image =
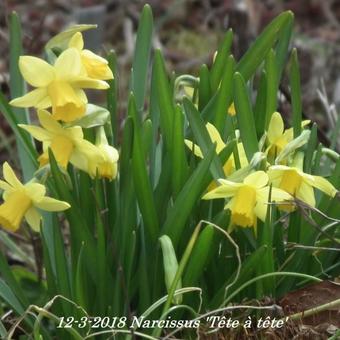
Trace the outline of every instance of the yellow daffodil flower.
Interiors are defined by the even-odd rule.
[[[279,112],[274,112],[271,117],[268,128],[267,135],[267,144],[268,146],[266,152],[269,156],[269,157],[273,159],[278,156],[288,143],[292,141],[294,137],[293,128],[285,130],[284,127],[284,123],[282,118]],[[310,123],[310,120],[306,120],[301,123],[302,127],[303,127]]]
[[[219,179],[220,186],[209,192],[203,196],[204,200],[223,198],[230,198],[230,201],[226,204],[225,209],[229,209],[231,212],[231,221],[232,223],[242,227],[256,227],[258,218],[263,221],[265,221],[267,212],[270,189],[268,185],[269,179],[267,174],[263,171],[256,171],[245,178],[242,183],[239,183],[223,179]],[[281,202],[292,199],[291,197],[287,192],[273,187],[271,193],[271,200],[274,202]]]
[[[303,171],[297,168],[283,165],[276,165],[269,168],[268,173],[271,183],[275,186],[306,203],[314,208],[315,204],[314,188],[317,188],[329,196],[334,197],[338,190],[326,179],[320,176],[316,176],[304,173]],[[281,207],[288,211],[294,210],[294,206],[290,205],[290,206],[285,205]]]
[[[43,154],[38,158],[41,166],[48,163],[48,150],[50,147],[56,160],[62,167],[66,168],[69,162],[75,166],[81,169],[87,168],[89,160],[96,162],[102,161],[102,156],[94,145],[88,141],[84,139],[83,132],[80,126],[68,127],[64,127],[52,118],[52,116],[45,110],[39,110],[38,115],[39,121],[42,127],[20,124],[19,126],[30,133],[34,138],[43,143]]]
[[[42,59],[30,56],[21,56],[19,60],[19,68],[24,79],[31,85],[37,88],[23,96],[13,99],[9,104],[19,107],[34,107],[40,109],[44,109],[52,107],[52,114],[54,119],[66,122],[71,122],[85,114],[87,98],[83,88],[102,89],[107,89],[109,86],[105,81],[93,79],[87,76],[82,65],[81,58],[79,52],[76,48],[69,48],[61,53],[53,66],[49,64]]]
[[[82,64],[86,71],[88,77],[95,79],[106,80],[113,79],[113,75],[111,70],[108,64],[107,60],[84,48],[84,43],[83,38],[81,32],[76,32],[72,37],[69,43],[69,47],[75,48],[79,51],[81,59]]]
[[[62,211],[71,207],[67,202],[60,201],[46,196],[46,189],[44,185],[38,183],[30,182],[26,184],[21,183],[16,176],[13,170],[6,161],[3,165],[3,176],[5,181],[0,180],[0,187],[3,191],[3,195],[4,203],[0,205],[0,225],[4,228],[10,231],[15,231],[19,228],[23,218],[24,218],[33,230],[39,231],[41,220],[42,219],[41,215],[37,209],[41,209],[47,211]]]
[[[112,181],[117,175],[117,164],[119,157],[118,151],[113,147],[109,145],[105,133],[104,128],[100,127],[98,131],[97,136],[96,146],[98,150],[98,153],[102,155],[102,159],[98,162],[91,162],[91,159],[88,163],[90,168],[87,171],[93,179],[98,174],[99,177],[106,178]]]
[[[216,144],[216,153],[219,154],[226,146],[221,137],[217,129],[211,123],[207,123],[206,125],[211,141]],[[225,175],[228,176],[235,171],[236,166],[235,165],[235,160],[232,154],[226,162],[223,167]],[[248,162],[242,142],[237,144],[237,145],[240,162],[241,168],[242,168],[248,165]],[[192,150],[197,157],[203,158],[202,152],[199,146],[193,143],[192,141],[185,139],[185,143],[190,150]]]

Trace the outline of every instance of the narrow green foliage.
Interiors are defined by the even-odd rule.
[[[153,20],[152,13],[151,9],[149,5],[145,5],[142,12],[139,24],[136,40],[134,58],[133,60],[131,77],[132,77],[131,85],[131,89],[134,94],[136,102],[137,109],[139,113],[143,112],[146,89],[148,72],[150,61],[151,48],[153,29]]]
[[[228,108],[232,100],[233,94],[233,90],[232,86],[233,82],[233,78],[235,63],[233,56],[228,56],[225,66],[222,71],[221,69],[222,75],[221,84],[218,90],[217,99],[215,110],[214,125],[222,134],[224,127],[228,112]]]
[[[242,74],[243,78],[247,81],[255,72],[258,66],[263,62],[266,57],[269,50],[273,47],[279,36],[281,30],[289,23],[290,23],[293,17],[293,13],[290,11],[286,11],[288,12],[284,12],[274,19],[264,30],[244,55],[241,59],[237,65],[237,71]]]
[[[184,98],[183,103],[185,112],[187,117],[194,136],[198,144],[201,149],[204,156],[207,155],[212,145],[213,145],[206,128],[204,122],[200,116],[196,108],[188,99]],[[211,168],[211,172],[215,179],[222,178],[224,177],[224,175],[221,162],[216,155],[212,162]]]
[[[200,111],[206,106],[210,99],[211,95],[210,79],[210,75],[209,70],[206,64],[203,64],[200,69],[199,76],[199,80],[198,95],[199,101],[198,106]]]
[[[234,76],[234,99],[236,111],[242,139],[248,159],[249,161],[252,157],[252,155],[258,151],[258,144],[255,125],[254,116],[247,88],[244,80],[241,74],[237,72]]]
[[[278,81],[277,66],[277,61],[275,52],[271,49],[268,54],[265,65],[267,86],[266,87],[266,99],[265,122],[265,130],[267,130],[269,122],[273,113],[277,110],[277,101]]]
[[[158,101],[160,116],[160,125],[165,143],[168,149],[171,150],[172,144],[172,122],[174,115],[174,109],[171,91],[170,92],[169,82],[167,77],[163,58],[160,51],[156,49],[154,60],[154,70],[153,70],[156,82],[156,87],[158,98],[157,103]]]
[[[210,79],[211,89],[212,93],[216,92],[219,86],[223,76],[226,63],[228,59],[228,57],[230,53],[231,45],[232,45],[233,33],[231,29],[229,29],[225,35],[223,40],[217,51],[216,56],[215,54],[215,59],[211,68],[211,72]]]
[[[293,122],[294,136],[295,138],[301,134],[302,109],[301,94],[300,75],[297,52],[296,49],[293,49],[291,57],[290,74],[290,83],[292,103]]]
[[[150,238],[151,242],[156,242],[159,229],[159,224],[152,190],[146,167],[144,151],[142,145],[142,141],[135,103],[134,97],[131,93],[129,100],[128,113],[130,117],[132,117],[134,128],[132,159],[132,164],[134,183],[138,202],[143,218],[147,232]]]

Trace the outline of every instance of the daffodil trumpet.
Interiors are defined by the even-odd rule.
[[[21,183],[8,163],[6,161],[3,165],[3,173],[4,181],[0,179],[0,187],[3,191],[3,198],[4,202],[0,205],[0,225],[5,229],[14,232],[18,230],[23,219],[25,219],[28,224],[33,230],[39,232],[42,218],[39,210],[52,211],[54,212],[63,211],[71,207],[67,202],[60,201],[46,196],[46,189],[44,185],[37,183],[33,180],[25,184]]]
[[[225,209],[231,210],[231,223],[243,227],[253,227],[256,229],[258,217],[261,221],[265,221],[266,217],[269,200],[269,194],[271,189],[271,201],[279,204],[292,199],[291,195],[284,191],[274,187],[270,188],[268,175],[263,171],[256,171],[247,176],[242,182],[234,182],[229,180],[221,179],[217,180],[220,184],[218,187],[207,193],[202,198],[206,200],[224,198],[230,201],[225,205]]]

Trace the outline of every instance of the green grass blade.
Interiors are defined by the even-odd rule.
[[[138,112],[143,112],[146,89],[148,70],[150,62],[151,46],[152,41],[153,25],[153,20],[151,7],[149,5],[145,5],[143,9],[139,23],[135,46],[135,50],[133,62],[132,67],[132,78],[131,89],[134,94],[137,108]]]
[[[258,142],[256,132],[254,117],[252,110],[250,99],[248,93],[248,89],[244,79],[240,73],[236,72],[234,76],[234,100],[241,136],[245,151],[249,161],[250,161],[252,157],[258,150]]]

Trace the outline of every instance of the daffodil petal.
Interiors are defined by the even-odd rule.
[[[214,143],[216,143],[216,151],[218,155],[225,147],[226,146],[221,137],[219,132],[216,128],[215,126],[210,123],[207,123],[206,126],[207,129],[211,140]]]
[[[62,131],[62,127],[61,126],[58,122],[54,120],[52,116],[48,111],[44,110],[38,110],[38,117],[39,121],[43,128],[51,132],[57,132]]]
[[[199,146],[193,143],[192,141],[185,139],[184,141],[186,146],[198,157],[203,158],[203,155],[201,150]]]
[[[298,191],[296,197],[302,201],[308,204],[309,206],[314,207],[316,203],[315,201],[315,197],[313,187],[305,182],[302,182]]]
[[[28,183],[24,185],[27,196],[28,195],[33,202],[39,202],[44,197],[46,193],[46,189],[45,186],[39,183]]]
[[[104,90],[109,88],[109,86],[107,82],[100,80],[93,79],[86,77],[77,77],[72,80],[72,85],[76,87],[82,88],[93,89],[104,89]]]
[[[13,190],[14,190],[12,186],[10,186],[7,182],[0,180],[0,189],[4,191],[9,191],[9,192]]]
[[[42,218],[39,212],[33,207],[29,208],[31,209],[28,209],[25,215],[25,218],[27,222],[32,229],[37,232],[41,232],[40,231],[41,220]]]
[[[77,88],[74,89],[76,96],[77,94],[77,98],[78,96],[82,102],[86,104],[88,103],[88,101],[85,91],[81,89]]]
[[[20,188],[20,190],[23,186],[23,185],[19,180],[15,174],[13,170],[7,162],[6,161],[3,165],[3,176],[5,180],[6,181],[14,188]]]
[[[14,99],[10,101],[10,105],[12,105],[18,107],[29,107],[46,108],[50,106],[50,101],[46,88],[39,88],[29,92],[23,96]]]
[[[18,124],[19,127],[23,129],[29,133],[36,139],[43,142],[43,141],[48,140],[51,138],[51,133],[44,129],[40,127],[36,126],[22,124]]]
[[[80,51],[83,49],[84,45],[83,37],[81,32],[76,32],[72,37],[69,42],[69,47],[73,47]]]
[[[269,141],[271,144],[275,143],[276,140],[281,137],[284,131],[284,124],[281,116],[280,113],[276,112],[274,112],[271,117],[268,128],[267,136]]]
[[[57,76],[58,79],[63,80],[69,80],[80,75],[81,69],[81,61],[79,51],[75,48],[71,47],[62,52],[58,58],[57,59],[54,65],[56,70]]]
[[[225,180],[220,179],[219,182],[222,184],[206,194],[201,198],[205,200],[213,199],[226,198],[234,196],[237,191],[244,184],[240,183],[236,183]]]
[[[258,188],[261,188],[267,185],[269,178],[268,180],[268,175],[263,171],[257,171],[253,173],[252,173],[245,178],[244,181],[245,184]]]
[[[304,181],[306,182],[312,186],[320,190],[326,194],[332,197],[336,196],[337,190],[329,181],[324,178],[320,176],[310,176],[309,178],[305,177],[304,176]]]
[[[291,195],[288,193],[278,188],[272,187],[271,190],[271,201],[274,202],[281,202],[291,200],[293,199]],[[257,201],[260,202],[264,203],[268,203],[269,199],[270,188],[271,187],[267,186],[257,190]]]
[[[19,59],[19,68],[24,79],[31,85],[35,87],[46,87],[54,79],[55,75],[53,67],[49,64],[43,60],[39,58],[31,56],[21,56]]]
[[[48,197],[44,197],[41,201],[37,202],[34,203],[34,205],[40,209],[47,211],[57,212],[59,211],[63,211],[69,208],[70,208],[70,204],[69,204],[66,202],[57,200],[53,198]]]
[[[254,209],[255,214],[261,221],[265,222],[267,213],[268,205],[269,204],[261,201],[258,201],[255,206]]]
[[[73,126],[75,127],[67,128],[66,130],[68,135],[72,138],[76,140],[77,139],[79,140],[84,138],[82,137],[84,137],[82,128],[79,126]]]

